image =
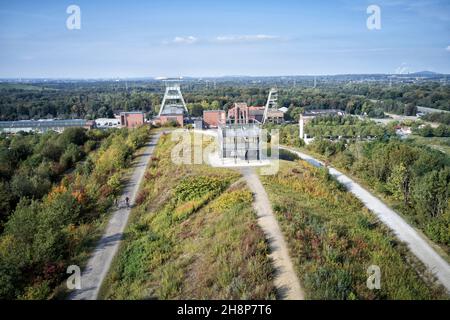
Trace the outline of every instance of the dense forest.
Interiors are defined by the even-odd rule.
[[[44,135],[17,135],[12,138],[2,137],[2,156],[11,160],[0,162],[2,166],[2,212],[12,212],[2,216],[5,228],[0,236],[0,299],[44,299],[59,293],[57,289],[68,265],[83,265],[92,244],[101,229],[102,219],[121,189],[121,180],[125,169],[129,166],[134,152],[148,140],[148,126],[137,130],[117,129],[111,132],[102,132],[94,131],[84,132],[79,129],[67,130],[61,134],[51,133]]]
[[[88,154],[97,148],[101,141],[109,135],[108,131],[93,130],[89,131],[81,128],[69,128],[60,134],[52,131],[44,134],[33,134],[21,133],[12,136],[0,135],[0,232],[3,228],[3,224],[22,198],[38,200],[48,193],[54,184],[58,183],[63,176]]]
[[[101,82],[78,82],[68,83],[50,82],[36,83],[32,85],[10,84],[0,84],[0,120],[14,120],[48,118],[81,118],[92,119],[102,117],[112,117],[116,111],[141,110],[147,112],[149,117],[157,113],[164,91],[164,83],[155,81],[115,82],[111,80]],[[341,109],[350,114],[365,115],[372,117],[385,117],[384,113],[391,113],[407,115],[416,115],[418,105],[450,111],[450,86],[432,82],[420,84],[397,84],[391,87],[383,84],[354,83],[350,82],[332,83],[322,83],[316,88],[303,85],[294,86],[275,82],[279,89],[279,107],[288,107],[287,120],[297,120],[300,112],[305,109]],[[235,102],[246,102],[251,105],[265,105],[270,84],[263,85],[251,82],[243,86],[239,81],[221,82],[213,86],[208,82],[190,80],[182,83],[182,89],[188,108],[193,116],[201,116],[204,109],[227,109]]]

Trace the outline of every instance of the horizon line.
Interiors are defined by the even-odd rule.
[[[366,75],[387,76],[401,76],[416,75],[426,73],[436,76],[450,76],[450,73],[442,73],[423,70],[423,71],[404,73],[347,73],[325,74],[308,74],[286,75],[229,75],[207,76],[180,76],[178,77],[146,76],[106,77],[98,76],[100,77],[47,77],[43,76],[37,77],[0,77],[0,81],[5,80],[117,80],[147,80],[164,81],[170,79],[177,78],[181,81],[188,79],[209,79],[232,78],[272,78],[295,77],[325,77],[348,76],[362,76]]]

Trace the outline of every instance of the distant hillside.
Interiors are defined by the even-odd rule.
[[[409,74],[409,75],[418,76],[423,76],[427,77],[434,76],[438,76],[442,75],[442,74],[431,71],[421,71],[417,72]]]

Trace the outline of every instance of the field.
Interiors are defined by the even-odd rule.
[[[262,176],[263,183],[267,191],[288,243],[291,255],[299,277],[309,299],[440,299],[446,297],[444,291],[436,286],[431,276],[423,271],[424,267],[408,253],[407,248],[396,240],[394,236],[354,197],[328,175],[324,169],[315,168],[303,161],[283,162],[280,171],[276,176]],[[367,276],[366,269],[373,264],[381,268],[381,290],[369,290],[366,285]]]
[[[273,270],[268,255],[268,247],[262,232],[259,228],[252,207],[253,197],[236,172],[224,169],[220,170],[211,168],[205,165],[174,165],[170,156],[173,145],[169,136],[163,134],[145,176],[145,180],[141,189],[121,246],[101,291],[101,297],[108,299],[272,299],[276,297],[272,279]]]

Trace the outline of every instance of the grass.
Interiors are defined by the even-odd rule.
[[[443,288],[435,284],[435,279],[425,271],[424,267],[415,257],[411,255],[405,245],[396,240],[395,236],[383,225],[350,193],[330,176],[326,172],[324,168],[316,168],[303,161],[288,162],[283,161],[278,175],[261,177],[273,205],[274,210],[287,240],[297,273],[309,299],[444,299],[448,298]],[[381,290],[369,290],[366,285],[367,277],[367,268],[372,265],[378,265],[381,270]]]
[[[268,246],[261,231],[257,225],[256,216],[252,208],[253,196],[244,184],[239,181],[239,176],[235,171],[211,168],[205,165],[174,165],[169,157],[174,143],[170,141],[170,135],[163,135],[145,175],[145,179],[138,198],[138,205],[133,209],[123,242],[101,289],[100,296],[106,299],[272,299],[276,297],[272,279],[273,270],[268,255]]]

